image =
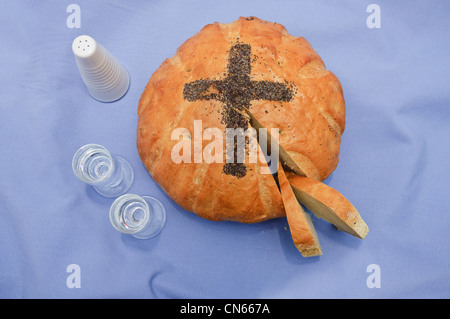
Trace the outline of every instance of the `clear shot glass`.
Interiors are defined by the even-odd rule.
[[[100,194],[106,197],[116,197],[126,193],[132,185],[134,177],[133,169],[128,161],[118,156],[112,156],[106,148],[100,145],[94,144],[88,144],[81,147],[75,154],[72,161],[72,167],[75,174],[80,180],[92,186]]]
[[[164,227],[166,219],[165,209],[161,202],[155,198],[150,196],[140,196],[132,194],[125,194],[116,199],[111,206],[109,214],[111,223],[115,229],[122,233],[131,235],[136,238],[141,239],[148,239],[154,237],[159,234]]]

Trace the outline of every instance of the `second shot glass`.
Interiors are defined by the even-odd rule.
[[[125,194],[116,199],[111,206],[109,214],[111,224],[112,224],[115,229],[122,233],[131,235],[136,238],[141,239],[148,239],[154,237],[159,234],[164,227],[166,219],[166,214],[165,209],[161,202],[155,198],[150,196],[141,196],[133,194]]]

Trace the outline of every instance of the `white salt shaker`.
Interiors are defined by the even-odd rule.
[[[72,42],[72,49],[78,69],[90,95],[97,100],[104,102],[112,102],[117,100],[124,96],[128,89],[130,81],[128,72],[119,62],[116,58],[109,53],[101,44],[97,42],[91,37],[87,35],[80,35]]]

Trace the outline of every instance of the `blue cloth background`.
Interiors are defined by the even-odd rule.
[[[76,0],[70,1],[2,1],[0,5],[0,68],[0,297],[7,298],[450,298],[449,214],[450,103],[449,82],[450,4],[445,1],[375,1],[381,7],[381,28],[369,29],[366,24],[368,1],[98,1]],[[149,78],[165,58],[173,55],[178,46],[208,23],[233,21],[239,17],[252,15],[283,24],[291,34],[307,39],[342,83],[347,107],[347,127],[343,136],[339,166],[325,182],[345,195],[358,209],[371,229],[364,242],[340,231],[322,220],[314,219],[324,254],[317,258],[303,258],[293,245],[285,218],[249,225],[226,222],[219,223],[207,221],[181,209],[157,186],[140,161],[135,144],[138,100]],[[101,197],[90,187],[78,181],[71,170],[71,159],[77,149],[86,143],[96,143],[129,160],[135,171],[135,181],[130,192],[160,198],[167,210],[167,226],[156,239],[138,240],[114,230],[107,217],[113,199]],[[100,103],[89,96],[79,75],[71,49],[72,39],[81,34],[91,35],[113,54],[131,73],[131,86],[126,96],[115,103]],[[73,2],[81,7],[81,28],[68,28],[66,7]],[[66,284],[70,264],[79,265],[81,288],[69,288]],[[367,279],[371,274],[367,267],[373,263],[380,267],[380,288],[368,288]]]

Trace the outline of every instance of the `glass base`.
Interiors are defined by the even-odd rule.
[[[165,225],[166,219],[166,214],[165,209],[161,202],[155,198],[150,196],[141,196],[146,201],[150,208],[150,224],[148,228],[145,233],[139,234],[139,233],[132,235],[135,237],[141,239],[146,239],[151,238],[157,236],[161,232]]]
[[[164,227],[166,219],[166,215],[164,207],[160,201],[150,196],[140,196],[132,194],[125,194],[116,199],[111,206],[109,215],[111,223],[115,229],[122,233],[131,235],[139,239],[146,239],[154,237],[159,234]]]
[[[128,161],[123,158],[118,156],[114,156],[116,175],[109,181],[107,185],[97,186],[93,186],[96,191],[103,196],[108,197],[116,197],[124,194],[131,188],[134,178],[134,173],[132,167]]]

